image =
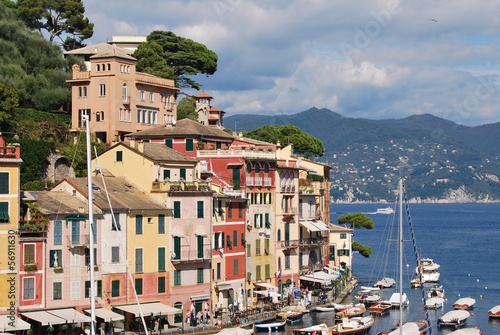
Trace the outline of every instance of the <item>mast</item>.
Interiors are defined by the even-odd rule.
[[[95,335],[96,327],[95,302],[95,288],[94,269],[95,265],[94,252],[94,243],[93,239],[94,235],[94,229],[97,229],[93,225],[93,201],[92,182],[91,159],[91,145],[90,134],[89,115],[85,115],[84,117],[86,128],[86,136],[87,158],[88,192],[88,207],[89,227],[90,269],[90,291],[91,313],[91,335]]]
[[[400,335],[404,334],[403,333],[403,292],[402,285],[403,287],[403,223],[402,225],[403,216],[402,212],[403,206],[403,180],[404,179],[400,178],[399,183],[399,264],[399,279],[400,285],[399,283],[400,304],[399,309],[400,307],[400,320],[399,331]]]

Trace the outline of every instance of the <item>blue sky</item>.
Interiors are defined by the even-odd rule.
[[[218,72],[210,77],[198,76],[205,92],[214,97],[213,105],[232,115],[237,113],[266,114],[293,114],[313,107],[327,108],[346,116],[374,119],[400,118],[416,114],[428,113],[468,126],[500,122],[500,0],[410,0],[349,1],[313,0],[145,0],[141,1],[121,0],[83,0],[89,20],[95,24],[94,35],[86,44],[106,42],[114,35],[147,35],[154,30],[167,30],[202,43],[219,55]]]

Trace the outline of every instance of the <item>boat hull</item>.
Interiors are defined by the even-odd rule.
[[[286,323],[284,320],[283,322],[279,322],[266,324],[255,324],[254,326],[254,330],[257,332],[261,331],[264,332],[277,331],[281,331],[285,330]]]

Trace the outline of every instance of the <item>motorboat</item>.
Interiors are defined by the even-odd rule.
[[[392,308],[392,303],[389,301],[381,301],[369,307],[369,313],[378,315],[382,315],[386,313],[390,309]]]
[[[407,322],[403,324],[402,329],[402,333],[406,335],[418,335],[423,334],[429,330],[430,326],[429,322],[426,320],[421,320],[419,321],[411,322]],[[384,332],[377,333],[377,335],[399,335],[401,332],[399,325],[396,325],[394,328]]]
[[[341,322],[338,323],[334,326],[330,328],[330,335],[358,335],[367,334],[372,326],[374,325],[375,319],[371,316],[362,317],[342,318]]]
[[[471,308],[472,308],[476,301],[475,299],[470,297],[465,297],[467,298],[461,298],[454,302],[453,307],[456,309],[468,310]]]
[[[359,293],[354,297],[360,302],[358,303],[363,303],[369,305],[371,305],[377,303],[381,298],[380,294],[375,293],[371,292],[366,292],[368,293]]]
[[[437,309],[442,307],[444,303],[444,298],[438,297],[433,297],[426,300],[426,307],[430,309]]]
[[[377,208],[376,214],[394,214],[395,212],[396,211],[392,208],[390,207],[387,207],[383,208]]]
[[[500,305],[497,305],[488,311],[489,317],[492,318],[499,318],[500,316]]]
[[[408,305],[409,303],[408,297],[407,297],[406,293],[403,293],[401,296],[400,293],[393,293],[390,298],[389,300],[393,307],[403,306],[403,307]],[[402,295],[402,300],[401,298]]]
[[[366,309],[365,305],[361,303],[362,304],[357,304],[342,311],[337,312],[335,316],[336,319],[339,320],[346,317],[354,317],[359,316],[365,313]]]
[[[469,328],[464,328],[453,331],[447,334],[450,335],[481,335],[482,333],[482,331],[480,327],[478,325],[477,327]]]
[[[374,284],[375,287],[384,288],[389,288],[395,285],[396,282],[395,279],[386,277],[379,280]]]
[[[304,313],[303,311],[295,310],[290,310],[286,311],[283,311],[277,314],[277,320],[282,321],[288,322],[289,323],[293,323],[301,321],[303,317]]]
[[[320,306],[316,307],[316,311],[319,312],[328,312],[335,311],[336,309],[334,305],[329,305],[327,306]]]
[[[371,287],[365,286],[361,286],[361,291],[366,292],[380,291],[380,287],[375,287],[377,286]]]
[[[422,283],[418,278],[417,278],[410,280],[410,284],[412,288],[416,288],[421,287]]]
[[[463,326],[466,322],[466,318],[470,317],[470,313],[468,311],[464,310],[454,310],[449,312],[448,312],[438,319],[438,326],[452,326],[456,327]]]
[[[423,258],[418,261],[418,265],[415,269],[415,272],[418,277],[419,275],[419,269],[420,271],[421,277],[421,281],[424,282],[438,282],[440,277],[440,273],[438,271],[440,267],[440,265],[436,263],[434,263],[433,259],[427,258]]]
[[[265,331],[269,332],[274,331],[281,331],[285,330],[286,320],[281,322],[259,323],[255,324],[254,325],[254,329],[256,332],[261,331]]]
[[[351,303],[349,304],[339,304],[333,303],[332,306],[334,306],[337,311],[337,312],[341,312],[346,310],[347,309],[356,305],[356,304]]]
[[[293,330],[293,335],[314,335],[312,334],[319,335],[330,335],[330,331],[329,327],[325,324],[319,324],[321,325],[316,325],[300,329],[297,329]]]
[[[431,298],[435,297],[444,298],[445,292],[443,285],[437,285],[427,289],[426,294],[427,294],[427,298]]]

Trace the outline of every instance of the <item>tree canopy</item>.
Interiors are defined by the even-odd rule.
[[[314,155],[323,156],[325,149],[321,141],[315,137],[302,131],[299,127],[292,125],[266,125],[251,131],[246,134],[247,137],[271,143],[277,143],[278,140],[282,145],[286,145],[289,143],[293,143],[294,151],[308,157]]]
[[[84,46],[83,41],[88,38],[92,37],[94,24],[90,22],[88,18],[84,16],[85,8],[81,0],[18,0],[18,11],[20,16],[27,26],[40,32],[45,31],[49,34],[49,41],[53,42],[57,37],[66,50],[70,50]]]
[[[342,225],[347,224],[352,228],[361,229],[359,228],[373,229],[374,225],[372,219],[368,217],[363,213],[350,213],[352,214],[342,215],[338,217],[338,223]],[[365,257],[369,257],[372,252],[371,247],[367,246],[353,240],[352,246],[352,250],[359,251],[359,253]]]
[[[198,74],[212,75],[216,72],[218,58],[216,53],[202,44],[177,35],[169,31],[154,31],[147,37],[147,41],[134,52],[133,56],[138,59],[136,67],[138,71],[146,72],[161,77],[175,80],[177,86],[183,88],[191,88],[200,89],[200,84],[188,77]]]
[[[195,121],[198,121],[198,114],[196,111],[196,101],[194,98],[190,97],[183,97],[179,102],[177,106],[177,120],[182,120],[180,119],[188,118]]]

